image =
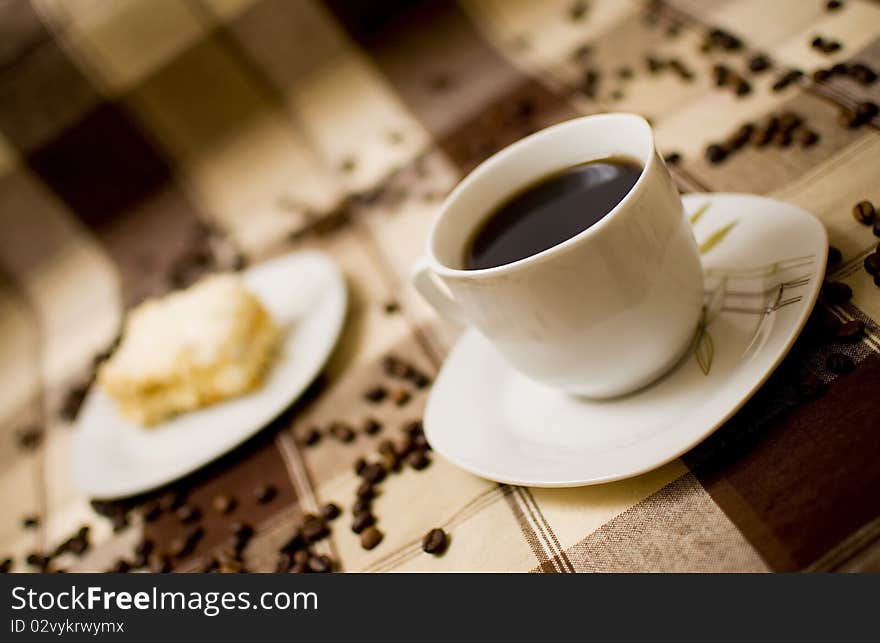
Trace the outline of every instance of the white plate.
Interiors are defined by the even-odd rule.
[[[259,431],[297,398],[321,370],[336,343],[345,319],[347,293],[344,279],[332,258],[320,252],[303,250],[255,266],[242,273],[243,282],[257,296],[282,328],[284,334],[279,354],[263,385],[253,393],[182,415],[151,428],[143,428],[120,417],[113,399],[94,386],[85,401],[78,418],[73,452],[75,481],[81,490],[97,498],[112,498],[138,494],[166,484],[195,470],[229,451]]]
[[[694,194],[683,197],[686,211],[692,216],[705,204],[709,204],[693,226],[699,244],[720,236],[721,240],[703,254],[709,335],[701,341],[702,366],[693,351],[660,381],[632,395],[605,401],[593,401],[572,397],[541,386],[512,370],[480,334],[468,330],[452,351],[435,382],[425,413],[425,432],[435,450],[454,463],[482,477],[511,484],[553,487],[578,486],[606,482],[638,475],[677,458],[712,433],[750,398],[786,355],[809,316],[819,292],[827,258],[827,237],[824,227],[812,214],[791,205],[766,198],[733,194]],[[715,351],[710,364],[706,358],[710,339]],[[716,232],[735,222],[726,234]]]

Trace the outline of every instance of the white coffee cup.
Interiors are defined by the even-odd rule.
[[[570,393],[598,398],[622,395],[651,383],[674,365],[691,344],[701,313],[704,290],[699,252],[680,199],[666,167],[655,148],[651,127],[643,117],[630,114],[602,114],[567,121],[530,135],[493,155],[464,178],[445,200],[429,234],[427,253],[412,273],[415,287],[442,315],[474,327],[492,343],[513,367],[532,379]],[[465,249],[474,232],[492,211],[517,191],[550,173],[592,160],[622,156],[637,160],[644,168],[634,187],[604,218],[572,238],[529,257],[495,268],[464,270]]]

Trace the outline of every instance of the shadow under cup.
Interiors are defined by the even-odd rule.
[[[545,129],[502,150],[475,169],[450,193],[431,232],[424,270],[444,286],[441,294],[417,275],[416,286],[441,312],[474,327],[496,346],[510,364],[530,378],[566,392],[599,398],[621,395],[647,385],[673,366],[690,344],[702,310],[703,286],[699,253],[677,191],[655,148],[650,125],[641,117],[629,114],[606,114],[576,119]],[[600,221],[562,243],[516,262],[480,270],[463,270],[466,245],[486,217],[518,190],[552,173],[578,164],[610,157],[627,157],[642,163],[642,173],[630,192]]]

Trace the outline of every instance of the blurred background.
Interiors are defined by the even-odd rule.
[[[859,104],[878,99],[879,83],[833,67],[844,62],[874,69],[880,57],[880,4],[863,1],[775,0],[580,0],[381,0],[0,0],[0,489],[0,561],[10,570],[149,568],[150,552],[167,552],[187,528],[173,511],[184,502],[200,508],[204,535],[194,549],[156,561],[156,570],[209,568],[235,520],[257,531],[242,564],[253,570],[274,570],[279,546],[299,520],[331,500],[347,506],[357,483],[350,466],[357,456],[374,452],[380,436],[361,435],[347,444],[326,432],[334,422],[360,427],[370,418],[393,429],[419,419],[428,389],[390,379],[382,359],[394,355],[433,378],[459,331],[434,317],[406,285],[408,268],[423,248],[426,230],[439,203],[459,178],[494,151],[551,123],[600,111],[635,111],[647,117],[681,191],[739,191],[773,195],[807,207],[822,218],[845,261],[858,263],[876,239],[849,214],[855,201],[879,198],[877,116],[855,117]],[[351,286],[352,306],[341,345],[323,376],[303,401],[245,447],[169,490],[119,503],[93,503],[70,482],[71,427],[98,363],[116,339],[126,309],[146,298],[184,286],[211,270],[237,270],[293,249],[320,247],[338,259]],[[537,494],[475,479],[436,457],[431,467],[381,497],[385,543],[365,552],[344,523],[320,548],[339,569],[467,569],[568,571],[593,569],[750,570],[807,568],[877,515],[879,492],[856,511],[840,509],[852,489],[838,480],[827,494],[790,494],[809,475],[818,486],[835,466],[800,452],[797,472],[777,473],[761,493],[754,482],[767,464],[788,457],[772,451],[718,466],[704,479],[680,463],[608,489]],[[683,510],[672,523],[700,525],[701,532],[667,528],[642,546],[663,552],[658,557],[604,561],[560,553],[657,493],[671,494],[664,504]],[[759,147],[735,139],[744,123],[755,127],[793,111],[811,133]],[[422,533],[441,523],[452,529],[455,545],[439,563],[415,556]],[[863,272],[843,272],[861,314],[872,324],[880,311],[873,284]],[[775,388],[745,422],[749,428],[779,421],[780,394]],[[239,497],[238,514],[222,516],[210,509],[219,493]],[[369,403],[363,392],[384,385],[402,402]],[[324,442],[306,450],[299,439],[312,426],[324,431]],[[249,500],[259,485],[272,485],[277,497],[266,505]],[[732,488],[737,502],[726,505],[711,485],[719,479]],[[854,443],[852,416],[838,436],[841,444]],[[820,362],[813,352],[798,356],[792,369]],[[877,460],[864,466],[870,485],[879,481]],[[875,359],[872,343],[857,350],[857,360]],[[161,517],[144,515],[162,500]]]

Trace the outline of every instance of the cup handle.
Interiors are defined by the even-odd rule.
[[[442,316],[463,325],[467,323],[458,304],[454,300],[447,287],[439,281],[431,270],[425,257],[419,258],[411,271],[411,282],[420,295]]]

